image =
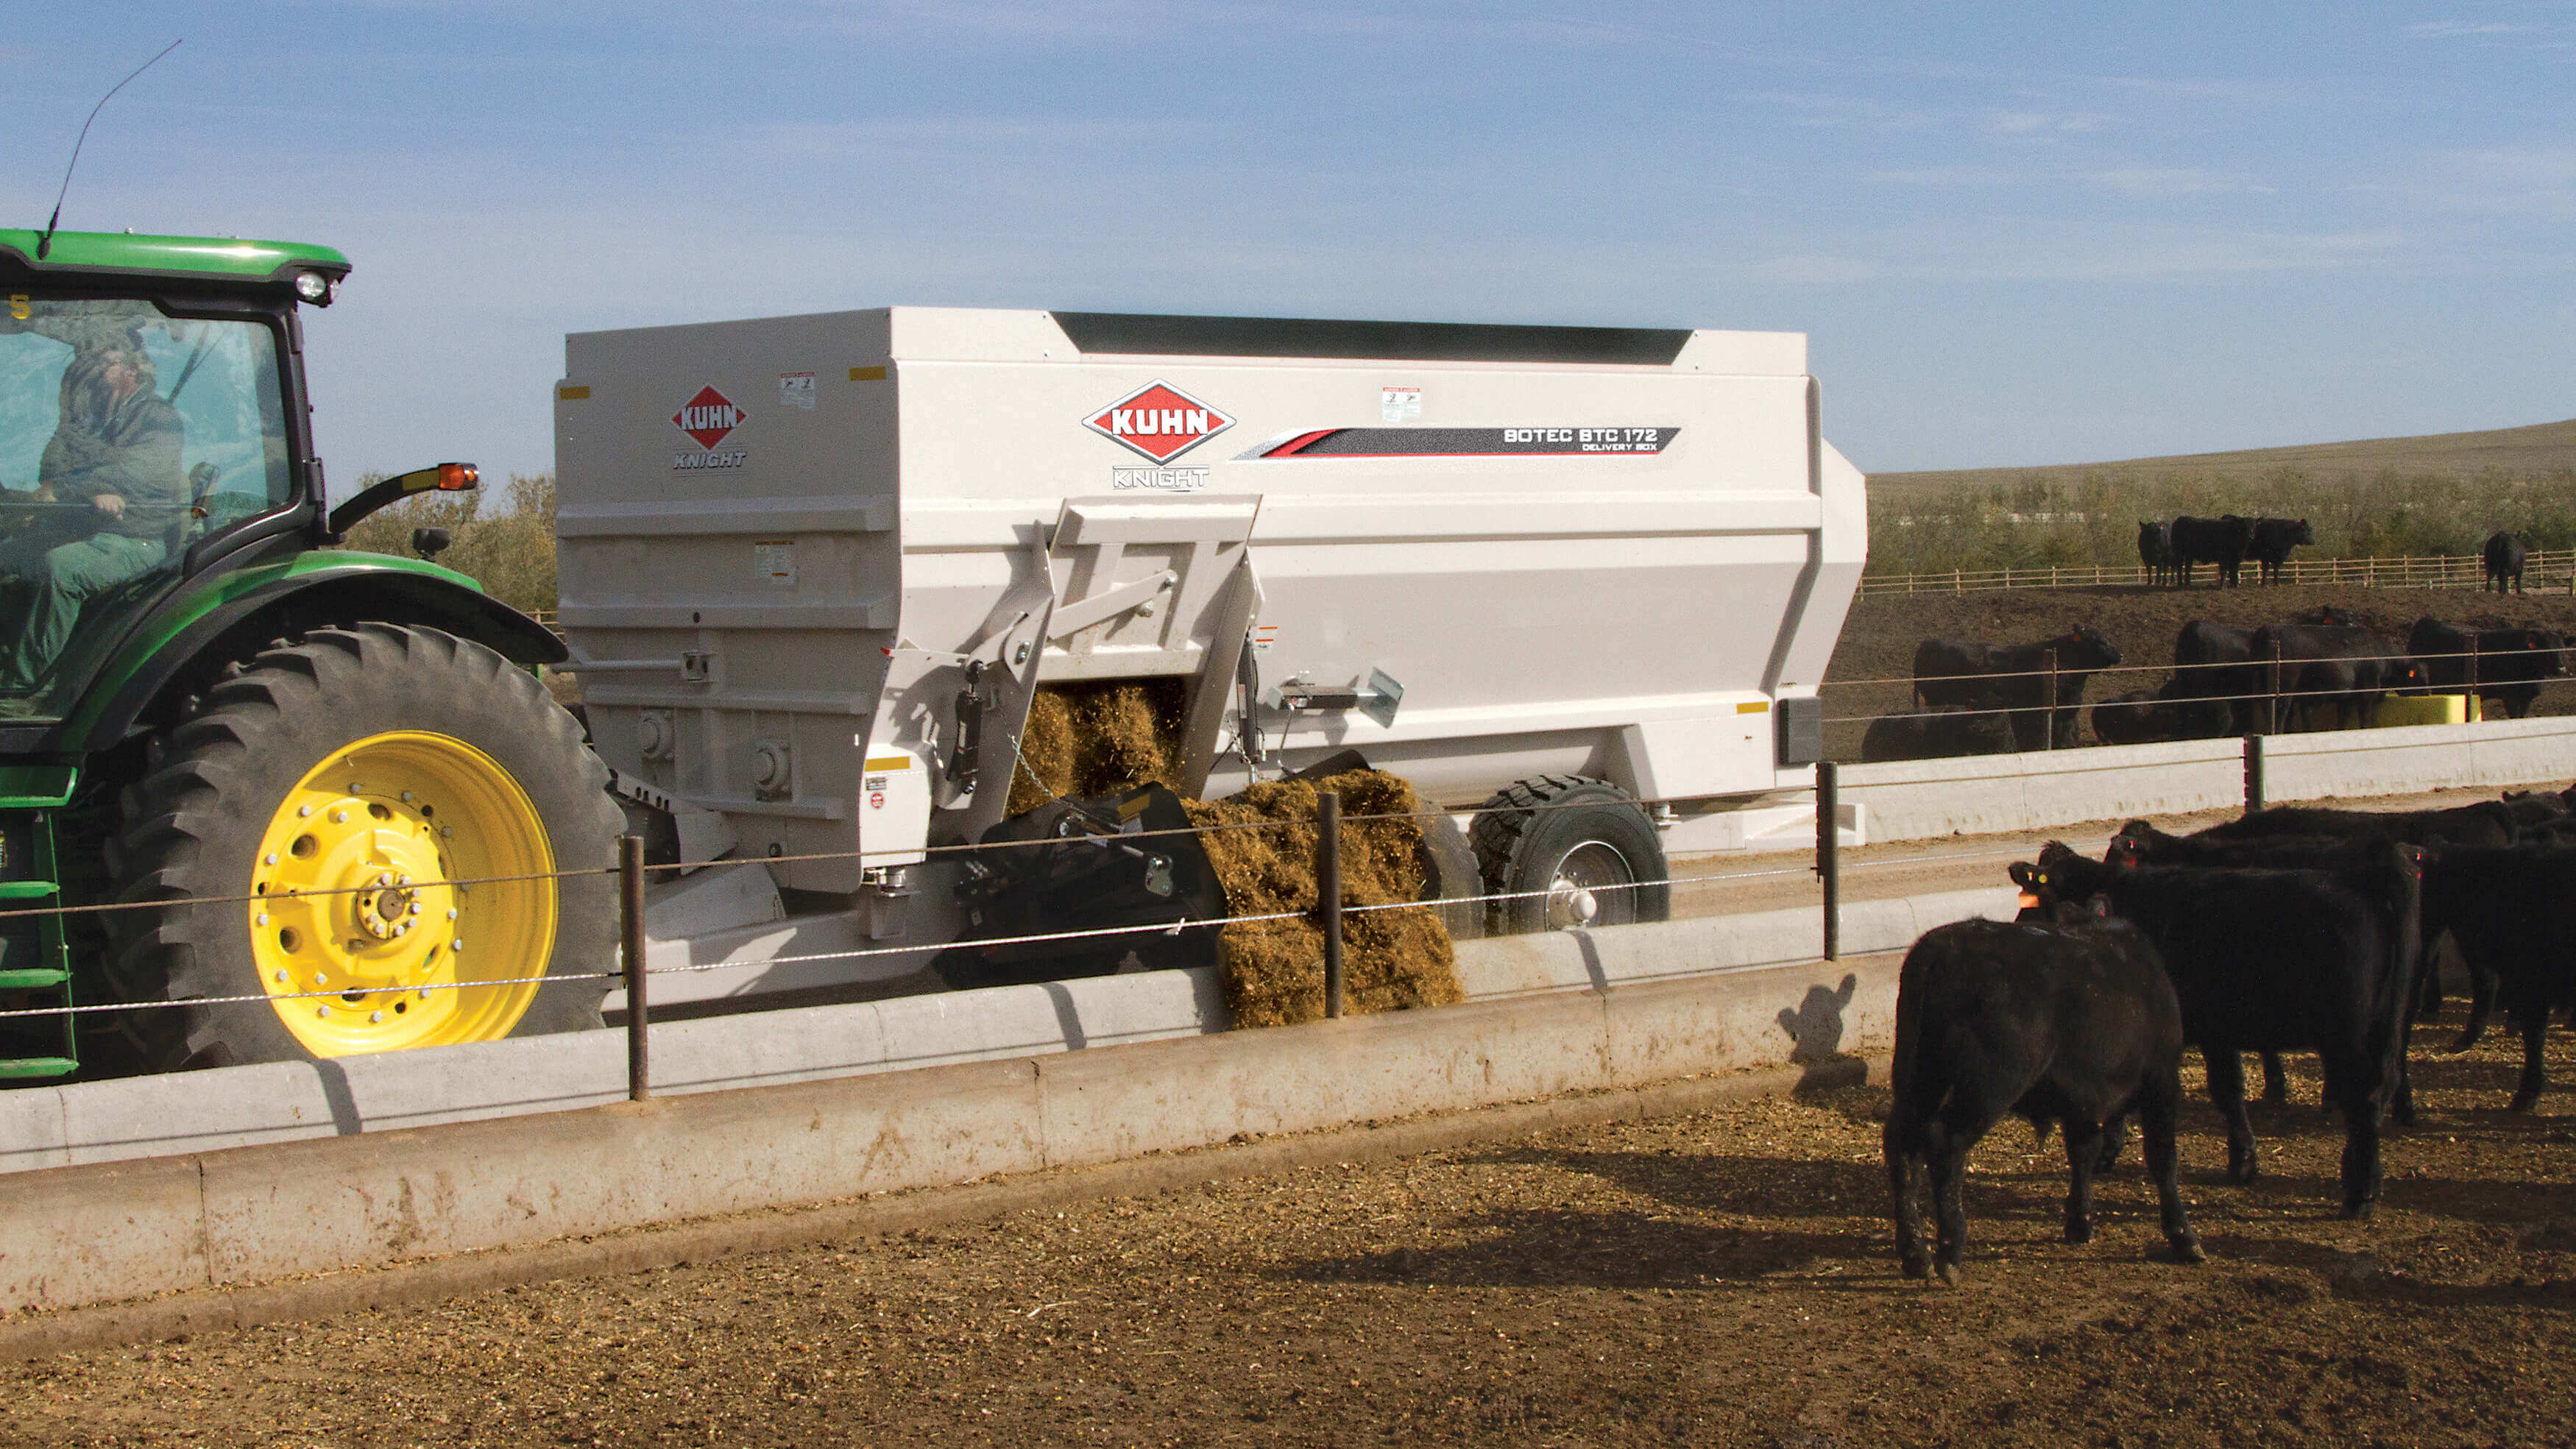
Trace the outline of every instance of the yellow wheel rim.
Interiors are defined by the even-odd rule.
[[[556,882],[491,878],[548,874],[555,864],[541,819],[523,788],[489,756],[459,739],[420,731],[371,735],[327,758],[288,792],[263,835],[253,873],[249,910],[253,959],[272,1006],[297,1041],[319,1058],[501,1039],[526,1015],[545,972],[557,929]]]

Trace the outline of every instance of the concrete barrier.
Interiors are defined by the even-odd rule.
[[[2150,817],[2237,806],[2243,801],[2242,740],[2230,738],[1846,766],[1839,772],[1840,797],[1865,807],[1873,841],[2040,831],[2086,821]],[[2265,737],[2266,795],[2270,803],[2411,794],[2444,789],[2514,787],[2576,779],[2576,717],[2276,735]]]
[[[623,1033],[605,1031],[304,1063],[278,1063],[0,1093],[0,1172],[126,1160],[602,1106],[627,1097]],[[701,1019],[652,1028],[655,1092],[675,1096],[1222,1033],[1229,1026],[1215,971],[1156,972]],[[1820,947],[1820,915],[1811,908],[1671,923],[1461,943],[1458,973],[1471,1001],[1593,989],[1810,960]],[[2015,893],[2009,888],[1846,905],[1842,938],[1848,954],[1898,949],[1941,920],[2010,912]]]
[[[763,1207],[806,1204],[1224,1142],[1239,1133],[1281,1133],[1682,1078],[1884,1054],[1892,1038],[1895,958],[1813,962],[1814,915],[1804,911],[1470,943],[1460,955],[1482,998],[1460,1006],[1249,1032],[1210,1032],[1212,982],[1185,972],[926,998],[872,1018],[906,1054],[878,1053],[829,1034],[860,1008],[829,1007],[681,1024],[656,1033],[656,1062],[672,1037],[743,1033],[741,1060],[697,1067],[699,1090],[648,1102],[542,1109],[623,1089],[593,1058],[623,1052],[618,1032],[606,1032],[305,1067],[267,1066],[12,1095],[9,1130],[24,1133],[47,1114],[18,1104],[52,1099],[55,1141],[20,1151],[20,1165],[121,1152],[133,1159],[23,1169],[0,1200],[0,1309],[59,1308],[552,1240]],[[1935,921],[2011,909],[2009,888],[1855,906],[1844,934],[1855,950],[1899,948]],[[387,1126],[460,1107],[399,1102],[396,1086],[458,1083],[398,1073],[399,1069],[488,1077],[506,1060],[538,1075],[482,1100],[509,1113],[490,1121]],[[293,1108],[273,1121],[242,1105],[273,1089]],[[818,1037],[832,1045],[824,1063],[785,1044]],[[809,1079],[715,1090],[760,1077]]]

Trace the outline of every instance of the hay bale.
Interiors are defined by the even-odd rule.
[[[1018,815],[1056,798],[1120,792],[1145,783],[1176,784],[1187,685],[1177,678],[1043,686],[1035,693],[1019,749],[1024,768],[1014,769],[1005,815]]]
[[[1313,781],[1267,781],[1219,802],[1183,802],[1197,826],[1266,824],[1266,828],[1218,830],[1201,837],[1234,916],[1306,911],[1299,919],[1244,923],[1223,927],[1218,949],[1235,1026],[1265,1026],[1321,1019],[1324,1015],[1323,948],[1314,867],[1318,787],[1340,791],[1345,816],[1410,816],[1420,805],[1408,783],[1384,772],[1360,769]],[[1034,697],[1021,742],[1022,767],[1014,770],[1005,814],[1016,816],[1054,798],[1111,794],[1154,782],[1176,787],[1186,689],[1179,679],[1045,686]],[[1361,1013],[1463,1002],[1450,937],[1435,910],[1414,908],[1344,916],[1345,1008]],[[1400,818],[1347,823],[1341,833],[1344,906],[1417,902],[1424,892],[1419,821]]]
[[[1230,924],[1220,932],[1219,952],[1228,1004],[1236,1027],[1270,1026],[1322,1019],[1324,1012],[1322,927],[1312,914],[1317,903],[1315,810],[1319,788],[1339,791],[1345,816],[1409,816],[1421,807],[1407,783],[1384,772],[1364,769],[1310,781],[1266,781],[1221,801],[1188,803],[1191,819],[1202,827],[1264,824],[1266,828],[1215,829],[1201,838],[1236,916],[1305,911],[1299,918]],[[1356,1014],[1462,1002],[1452,943],[1435,910],[1419,907],[1344,916],[1345,1009]],[[1418,820],[1399,818],[1345,823],[1342,832],[1342,896],[1345,907],[1419,901],[1424,889]]]

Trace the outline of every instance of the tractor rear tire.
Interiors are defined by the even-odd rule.
[[[597,1027],[619,953],[613,859],[623,820],[576,722],[532,675],[486,647],[433,629],[370,623],[279,642],[207,689],[198,708],[163,739],[157,762],[123,797],[124,829],[109,856],[122,909],[107,913],[114,940],[107,970],[123,1001],[180,1003],[126,1012],[129,1034],[155,1069],[314,1059]]]
[[[1501,935],[1666,920],[1670,910],[1668,867],[1657,830],[1635,799],[1612,782],[1580,776],[1543,776],[1508,785],[1481,806],[1470,835],[1489,891],[1520,894],[1495,902],[1495,919]]]

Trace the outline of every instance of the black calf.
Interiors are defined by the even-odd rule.
[[[1906,1276],[1956,1282],[1966,1236],[1962,1188],[1967,1151],[2008,1113],[2063,1130],[2071,1180],[2065,1211],[2065,1238],[2078,1244],[2091,1238],[2092,1179],[2106,1123],[2134,1110],[2140,1115],[2166,1236],[2178,1258],[2191,1263],[2205,1258],[2178,1191],[2175,1133],[2184,1027],[2174,992],[2147,938],[2121,921],[2071,922],[2042,925],[1969,921],[1939,927],[1919,938],[1901,967],[1892,1081],[1894,1102],[1883,1135],[1900,1259]],[[1925,1255],[1915,1185],[1917,1164],[1928,1168],[1934,1197],[1938,1244]]]

